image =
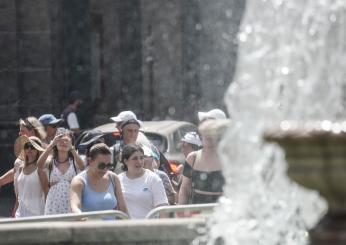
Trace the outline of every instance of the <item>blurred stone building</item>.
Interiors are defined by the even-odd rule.
[[[69,91],[78,89],[84,97],[84,103],[79,112],[81,126],[85,128],[107,122],[111,116],[125,109],[132,109],[144,120],[171,118],[181,120],[195,121],[197,111],[210,109],[214,107],[224,108],[223,95],[232,79],[236,61],[236,36],[244,5],[242,0],[220,0],[216,1],[200,0],[128,0],[124,1],[106,0],[0,0],[0,9],[0,171],[1,175],[11,168],[14,160],[13,143],[17,135],[19,118],[31,115],[38,116],[44,113],[53,113],[58,117],[66,104]],[[9,195],[13,197],[10,184],[1,188],[0,198]]]

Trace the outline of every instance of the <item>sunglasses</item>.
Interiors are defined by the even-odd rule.
[[[24,145],[24,149],[26,150],[29,149],[36,150],[32,144],[31,143],[27,143]]]
[[[103,170],[107,168],[109,170],[114,170],[114,165],[111,163],[105,164],[107,163],[101,162],[98,164],[98,169],[101,170]]]

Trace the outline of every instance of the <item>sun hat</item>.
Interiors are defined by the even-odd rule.
[[[208,136],[213,138],[218,141],[219,140],[220,140],[225,133],[227,129],[231,126],[231,120],[229,119],[218,119],[214,120],[208,120],[204,121],[199,125],[198,130],[202,136],[202,138],[207,135]]]
[[[44,114],[40,116],[38,120],[44,125],[56,125],[62,122],[64,120],[62,119],[58,119],[52,114]]]
[[[198,112],[198,117],[200,122],[207,119],[226,119],[226,115],[222,110],[218,109],[213,109],[207,112]]]
[[[32,136],[28,137],[23,135],[24,136],[19,136],[16,140],[14,146],[14,152],[16,157],[22,160],[25,160],[24,145],[27,143],[31,143],[33,147],[37,150],[42,152],[45,151],[43,147],[42,148],[42,143],[40,139],[38,137],[34,136]]]
[[[143,121],[138,120],[136,115],[131,111],[121,111],[117,116],[113,117],[111,117],[111,121],[112,120],[118,124],[122,128],[126,125],[132,123],[134,123],[140,126],[138,127],[141,127],[143,123],[141,122]]]
[[[201,147],[202,146],[202,142],[198,134],[196,133],[198,132],[189,132],[184,135],[184,136],[181,140],[181,141]]]
[[[46,133],[42,124],[36,117],[30,116],[24,119],[20,119],[19,121],[19,124],[29,129],[31,129],[35,131],[36,134],[36,131],[38,135],[35,136],[37,136],[41,139],[43,139],[46,137]]]

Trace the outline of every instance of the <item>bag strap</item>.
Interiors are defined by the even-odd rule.
[[[48,162],[48,187],[50,190],[51,185],[50,187],[50,181],[51,173],[53,169],[53,164],[54,158],[52,158],[51,161]]]
[[[190,204],[192,204],[192,201],[194,189],[194,185],[195,185],[193,176],[195,175],[193,175],[194,169],[194,165],[196,161],[197,157],[198,151],[197,151],[191,166],[191,188],[189,198]]]

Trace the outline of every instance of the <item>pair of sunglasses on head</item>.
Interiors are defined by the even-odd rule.
[[[29,149],[36,150],[36,149],[31,143],[27,143],[24,145],[24,149],[26,150]]]
[[[101,170],[107,169],[110,170],[114,170],[115,168],[114,164],[110,163],[107,164],[103,162],[99,162],[101,163],[98,163],[98,169]]]

